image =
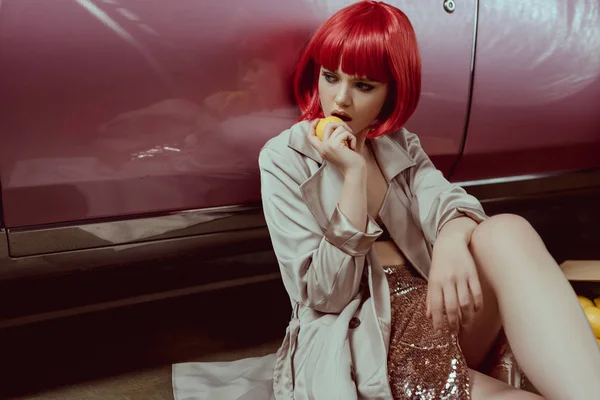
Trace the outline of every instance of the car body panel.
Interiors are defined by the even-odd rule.
[[[4,0],[0,12],[0,142],[0,164],[5,223],[9,229],[75,223],[99,219],[132,218],[144,215],[260,202],[257,155],[264,142],[295,123],[299,113],[290,98],[289,77],[300,49],[313,30],[336,10],[353,1],[260,0],[249,3],[239,0],[178,2],[123,0]],[[441,169],[447,172],[458,156],[464,131],[470,85],[475,9],[475,0],[461,2],[453,14],[446,13],[441,1],[431,0],[417,2],[391,1],[406,12],[413,22],[420,41],[424,63],[423,98],[408,127],[421,135],[423,145]]]
[[[143,0],[0,0],[0,210],[0,277],[5,293],[18,293],[0,310],[3,327],[280,278],[262,211],[256,155],[264,142],[295,122],[298,113],[286,87],[298,50],[313,29],[333,12],[355,0],[223,0],[219,2]],[[554,249],[562,248],[565,228],[578,243],[594,242],[594,219],[582,204],[593,210],[600,194],[600,167],[598,153],[599,104],[598,65],[598,2],[593,0],[497,2],[460,1],[453,13],[446,13],[440,0],[391,1],[406,11],[416,28],[424,61],[423,97],[407,127],[418,134],[435,164],[446,174],[457,166],[450,178],[480,199],[488,213],[515,212],[517,203],[538,211],[538,220],[556,221]],[[57,292],[57,282],[66,280],[71,290]],[[587,228],[577,233],[584,220]]]
[[[459,181],[596,168],[600,166],[600,2],[596,0],[524,0],[519,2],[511,1],[480,2],[473,93],[468,132],[464,153],[452,178]]]

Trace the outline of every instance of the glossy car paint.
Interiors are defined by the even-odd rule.
[[[216,2],[146,0],[2,0],[0,10],[0,165],[5,222],[8,228],[71,223],[102,218],[117,218],[192,209],[252,203],[260,201],[257,156],[261,146],[271,137],[293,124],[298,113],[290,98],[288,79],[300,48],[313,30],[333,12],[354,1],[296,0],[224,0]],[[475,0],[457,2],[455,13],[446,13],[440,0],[412,1],[391,1],[406,12],[416,27],[424,62],[423,100],[408,127],[420,135],[424,146],[439,167],[446,172],[459,153],[467,111],[475,14]]]
[[[467,140],[464,154],[453,178],[458,181],[557,171],[587,169],[600,166],[600,2],[596,0],[525,0],[521,1],[480,1],[473,98]]]

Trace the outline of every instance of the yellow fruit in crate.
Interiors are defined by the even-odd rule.
[[[600,296],[597,297],[593,300],[595,305],[596,305],[596,307],[600,308]]]
[[[331,116],[324,118],[320,119],[315,128],[315,132],[317,137],[322,141],[323,139],[324,130],[327,124],[334,122],[344,122],[343,120],[337,117],[333,116]]]
[[[584,309],[588,307],[595,307],[594,303],[588,298],[583,296],[577,296],[577,297],[582,308]]]
[[[600,308],[592,307],[588,307],[584,309],[584,311],[589,322],[596,337],[600,339]]]

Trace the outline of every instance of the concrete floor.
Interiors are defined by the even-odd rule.
[[[265,355],[276,351],[283,336],[289,312],[289,303],[278,281],[241,288],[228,289],[222,292],[197,295],[171,300],[6,329],[0,331],[1,376],[0,399],[39,400],[164,400],[173,398],[171,388],[171,364],[175,362],[228,360]],[[260,308],[266,312],[258,315],[252,311]],[[220,306],[207,309],[207,304]]]

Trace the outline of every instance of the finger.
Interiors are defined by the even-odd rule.
[[[474,312],[478,312],[482,309],[484,305],[483,300],[483,295],[481,285],[477,273],[475,273],[468,279],[468,284],[471,294],[473,301],[473,306]]]
[[[474,312],[473,307],[473,303],[472,298],[467,279],[462,279],[457,281],[456,287],[458,296],[458,301],[460,308],[461,313],[460,314],[461,318],[460,319],[461,326],[467,324],[473,317]]]
[[[333,122],[329,122],[325,127],[323,133],[323,141],[325,141],[329,139],[334,131],[343,123]]]
[[[347,142],[353,135],[346,130],[344,126],[339,126],[331,135],[329,139],[331,141],[336,144],[345,144],[347,147]]]
[[[444,285],[443,292],[444,301],[446,314],[448,321],[449,326],[452,332],[458,332],[460,324],[459,321],[459,311],[457,295],[456,283],[452,281]]]
[[[431,285],[428,285],[428,288],[426,298],[426,317],[430,319],[432,318],[431,309],[430,299]]]
[[[343,137],[341,139],[344,146],[349,147],[349,143],[355,138],[354,135],[346,131],[346,132],[343,133]]]
[[[311,145],[320,153],[320,149],[322,145],[321,140],[320,142],[319,138],[315,135],[308,134],[307,137]]]
[[[349,125],[345,122],[342,123],[342,124],[346,130],[347,131],[351,133],[352,135],[353,133],[353,132]]]
[[[434,285],[431,289],[430,294],[430,310],[434,329],[438,334],[442,332],[443,325],[444,303],[443,292],[441,286]]]
[[[310,121],[308,133],[309,136],[316,136],[316,127],[319,121],[319,119],[314,119],[316,120]]]
[[[344,121],[340,121],[338,122],[333,122],[330,124],[335,124],[337,128],[337,126],[342,126],[348,131],[352,133],[353,133],[351,129],[348,124]]]
[[[356,151],[357,141],[357,140],[355,136],[351,134],[350,136],[349,134],[348,142],[351,150]]]
[[[316,129],[315,131],[316,125],[317,125],[319,120],[317,118],[316,120],[312,120],[309,124],[309,128],[307,132],[307,137],[312,146],[317,149],[320,144],[320,141],[316,135]]]
[[[332,133],[330,137],[332,138],[337,136],[349,134],[345,126],[341,125],[338,125]]]

